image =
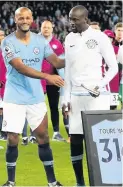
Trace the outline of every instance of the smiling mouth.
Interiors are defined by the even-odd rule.
[[[21,26],[25,27],[29,27],[29,25],[25,24]]]

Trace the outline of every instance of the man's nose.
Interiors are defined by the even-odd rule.
[[[71,26],[75,26],[74,20],[73,22],[71,19],[70,24]]]
[[[23,19],[23,23],[27,23],[29,21],[26,19],[27,18]]]

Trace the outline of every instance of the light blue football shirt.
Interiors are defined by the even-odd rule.
[[[6,102],[25,105],[38,104],[36,103],[44,102],[44,95],[40,80],[41,79],[36,79],[25,76],[20,73],[8,63],[13,59],[16,58],[21,58],[24,64],[36,70],[41,71],[41,70],[43,59],[53,54],[53,52],[47,41],[43,36],[30,32],[30,41],[28,45],[24,44],[19,40],[16,38],[15,33],[13,33],[9,35],[3,40],[2,45],[2,52],[7,70],[7,79],[4,96],[4,101]]]

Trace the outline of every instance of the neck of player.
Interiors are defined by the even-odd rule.
[[[16,30],[15,34],[18,39],[25,44],[28,44],[30,40],[30,31],[26,32],[22,32],[21,30]]]
[[[79,31],[80,34],[88,29],[89,25],[88,24],[84,24],[86,25],[82,28],[81,29],[80,33]]]

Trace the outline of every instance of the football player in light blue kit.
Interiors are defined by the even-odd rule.
[[[2,130],[8,132],[8,142],[6,154],[6,160],[8,176],[8,181],[3,186],[15,186],[15,178],[16,162],[18,155],[18,150],[19,134],[22,133],[23,127],[25,122],[25,118],[27,118],[31,128],[34,132],[37,139],[38,145],[38,151],[40,160],[43,162],[49,186],[61,186],[60,182],[57,182],[55,177],[53,165],[53,159],[52,152],[49,145],[48,129],[47,110],[46,105],[44,101],[44,96],[42,88],[40,85],[40,79],[45,79],[51,83],[60,87],[64,86],[64,82],[60,76],[56,75],[51,75],[40,72],[41,67],[43,59],[45,58],[57,68],[63,68],[65,63],[63,59],[59,59],[53,52],[45,38],[34,33],[30,32],[30,27],[33,20],[32,14],[31,10],[25,7],[21,7],[16,10],[15,15],[15,22],[17,27],[16,31],[5,38],[2,43],[2,51],[5,63],[7,70],[7,79],[4,98],[3,115],[3,123]]]

